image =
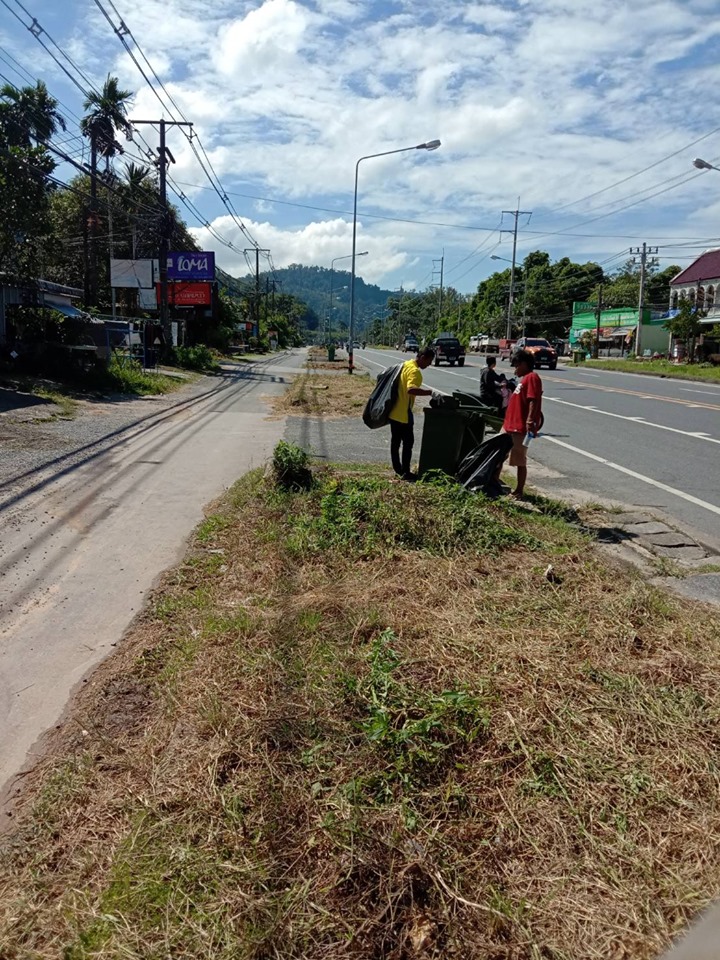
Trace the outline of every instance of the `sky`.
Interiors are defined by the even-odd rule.
[[[441,257],[445,283],[469,294],[512,253],[513,210],[520,209],[517,257],[542,248],[554,257],[603,262],[608,270],[621,265],[641,242],[659,246],[659,265],[686,264],[704,248],[720,244],[720,172],[695,170],[691,162],[697,155],[720,165],[720,25],[715,0],[444,0],[99,0],[111,23],[94,0],[21,0],[0,0],[0,74],[18,86],[32,77],[44,79],[70,123],[57,139],[81,163],[88,153],[77,130],[84,95],[26,28],[33,16],[44,30],[39,36],[81,86],[99,85],[109,72],[135,93],[129,116],[136,119],[188,118],[236,216],[227,210],[180,130],[169,131],[172,183],[199,215],[187,209],[174,191],[170,194],[203,247],[215,250],[219,265],[235,276],[248,273],[240,222],[279,268],[293,262],[324,266],[351,253],[354,176],[359,158],[440,138],[440,150],[415,150],[363,160],[358,166],[358,249],[369,253],[356,263],[359,276],[387,288],[424,289],[438,280]],[[135,39],[125,38],[154,84],[141,50],[166,88],[152,91],[113,30],[122,19]],[[137,135],[123,159],[137,159],[144,146]],[[157,141],[154,127],[137,128],[153,147]]]

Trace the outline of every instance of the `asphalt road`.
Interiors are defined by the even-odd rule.
[[[3,524],[0,567],[0,786],[19,771],[36,739],[59,718],[74,687],[110,652],[142,605],[155,578],[180,558],[187,537],[203,516],[203,508],[248,469],[264,462],[282,435],[283,421],[269,421],[262,396],[283,392],[290,377],[302,369],[300,356],[284,355],[263,360],[249,368],[227,367],[222,375],[182,391],[157,414],[146,414],[119,430],[111,422],[106,437],[27,469],[18,454],[15,475],[6,471],[0,489],[0,519]]]
[[[717,550],[720,545],[720,386],[709,384],[562,366],[555,371],[539,370],[544,386],[545,429],[531,447],[530,485],[534,479],[544,489],[566,497],[588,496],[649,509],[673,522]],[[470,355],[464,367],[433,366],[423,373],[427,386],[449,393],[460,388],[477,392],[484,358]],[[374,372],[409,356],[400,352],[370,349],[356,354]],[[508,363],[498,363],[498,371],[513,375]]]

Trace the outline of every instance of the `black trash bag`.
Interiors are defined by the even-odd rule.
[[[513,445],[512,437],[506,433],[499,433],[486,440],[467,455],[459,465],[457,475],[459,482],[468,490],[472,492],[481,492],[492,498],[496,498],[502,495],[503,491],[501,486],[496,477],[499,467],[503,462]]]
[[[430,401],[429,406],[434,409],[449,409],[454,410],[460,408],[460,402],[456,397],[445,395],[440,395],[438,396],[434,396]]]
[[[398,397],[400,373],[404,363],[400,363],[385,370],[379,374],[375,386],[368,399],[362,415],[363,422],[371,429],[375,429],[386,426],[389,421],[389,415]]]

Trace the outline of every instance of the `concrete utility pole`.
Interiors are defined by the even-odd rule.
[[[260,287],[260,273],[259,262],[260,254],[269,255],[270,249],[262,249],[258,247],[245,248],[243,252],[246,255],[251,252],[255,252],[255,290],[253,308],[253,314],[254,336],[259,337],[260,313],[261,292]]]
[[[175,159],[166,144],[166,135],[167,127],[188,127],[192,130],[193,124],[189,122],[171,121],[162,119],[153,121],[143,120],[129,120],[130,126],[146,125],[159,126],[159,143],[157,164],[159,172],[159,188],[161,205],[163,209],[159,250],[160,294],[159,314],[160,322],[165,339],[166,349],[170,346],[172,342],[168,308],[168,289],[167,266],[171,228],[171,218],[167,203],[167,188],[166,175],[168,162],[175,163]]]
[[[433,282],[431,285],[433,289],[438,288],[439,290],[438,310],[437,319],[439,323],[442,313],[443,294],[444,274],[444,250],[441,258],[433,260]],[[439,274],[439,281],[436,285],[435,281],[435,274]],[[439,263],[439,267],[435,266]]]
[[[641,356],[641,335],[645,304],[646,273],[648,264],[653,265],[658,262],[656,260],[648,261],[648,255],[657,255],[658,251],[658,247],[650,247],[644,242],[641,247],[630,248],[630,255],[639,256],[641,269],[638,314],[638,320],[635,347],[635,352],[636,356]]]
[[[514,286],[516,259],[517,245],[518,221],[520,216],[532,217],[532,211],[513,210],[503,210],[502,215],[510,215],[514,217],[514,226],[512,230],[501,230],[500,233],[513,233],[513,246],[511,266],[511,272],[507,314],[506,337],[508,340],[512,339],[512,324],[514,300]],[[519,206],[519,197],[518,199],[518,208]]]

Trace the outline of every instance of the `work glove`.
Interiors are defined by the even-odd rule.
[[[443,395],[440,391],[433,390],[432,393],[432,399],[435,400],[440,400],[443,396]]]

